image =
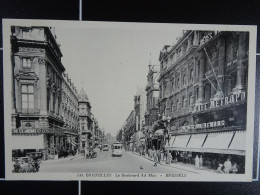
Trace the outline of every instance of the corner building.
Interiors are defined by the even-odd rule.
[[[56,36],[53,28],[34,26],[30,27],[16,26],[11,26],[11,58],[12,80],[12,90],[11,94],[12,100],[12,136],[13,156],[22,156],[29,152],[42,151],[44,154],[44,158],[58,158],[59,151],[68,147],[67,142],[67,135],[77,136],[77,108],[68,106],[73,116],[68,117],[74,117],[72,124],[66,128],[66,124],[64,108],[67,104],[62,104],[64,93],[64,81],[63,74],[65,69],[61,61],[62,54],[59,45],[56,41]],[[73,89],[69,85],[68,89],[71,94]],[[73,98],[73,104],[77,103],[77,99]],[[70,96],[74,96],[72,93]]]
[[[158,102],[160,115],[160,120],[168,123],[168,127],[165,131],[169,140],[165,139],[165,147],[172,151],[173,158],[177,159],[180,158],[180,153],[191,152],[193,156],[200,155],[216,168],[216,163],[222,163],[229,156],[239,165],[241,173],[244,172],[245,154],[246,124],[248,72],[248,57],[249,33],[245,32],[192,31],[184,31],[182,36],[174,46],[164,46],[159,56],[160,66],[159,89],[160,93]]]

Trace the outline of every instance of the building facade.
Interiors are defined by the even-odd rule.
[[[248,73],[248,54],[249,34],[246,32],[227,32],[205,31],[184,31],[182,36],[174,46],[164,46],[159,57],[160,64],[159,91],[160,91],[158,105],[159,105],[160,121],[165,124],[164,139],[165,146],[174,151],[190,152],[197,153],[202,153],[209,158],[217,158],[226,155],[233,156],[234,161],[241,163],[241,167],[244,167],[246,124],[246,101]]]
[[[143,131],[144,131],[145,124],[145,120],[146,102],[146,93],[145,88],[138,88],[136,95],[134,97],[134,101],[135,119],[135,132],[133,136],[134,143],[134,147],[136,148],[140,147],[144,147],[145,145],[144,139],[145,135]]]
[[[63,129],[64,133],[66,136],[65,144],[65,149],[69,149],[71,150],[78,149],[78,144],[79,140],[78,136],[79,132],[79,119],[78,98],[78,93],[76,88],[71,80],[68,75],[68,74],[64,73],[62,74],[63,78],[61,94],[62,108],[62,118],[64,122]],[[48,98],[51,98],[51,95],[48,95]]]
[[[79,125],[80,129],[79,133],[80,137],[80,149],[83,150],[93,145],[94,143],[94,136],[93,138],[94,130],[94,119],[93,115],[91,111],[91,106],[90,102],[86,93],[82,88],[80,92],[78,95],[78,99],[79,115]]]
[[[53,29],[48,27],[31,27],[11,26],[11,50],[12,84],[12,129],[13,151],[13,156],[22,155],[27,152],[42,151],[45,157],[56,158],[59,150],[66,147],[67,134],[64,131],[65,120],[64,122],[64,113],[62,107],[62,94],[64,82],[63,75],[65,69],[61,61],[62,54],[56,41],[56,37],[53,33]]]
[[[124,127],[124,141],[126,150],[133,150],[134,140],[133,136],[135,132],[136,125],[135,118],[135,110],[132,110],[126,120]]]
[[[154,139],[153,140],[153,136],[155,129],[154,123],[159,120],[158,119],[159,111],[158,113],[158,108],[159,88],[159,84],[157,80],[159,76],[160,72],[160,66],[158,65],[149,65],[149,70],[148,70],[146,91],[147,104],[146,108],[145,117],[145,125],[146,143],[146,148],[152,148],[152,147],[157,145],[156,143],[152,143],[158,141]]]

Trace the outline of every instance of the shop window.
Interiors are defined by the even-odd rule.
[[[34,109],[34,86],[32,85],[22,85],[21,88],[22,89],[21,91],[22,93],[21,92],[22,98],[22,109]]]
[[[23,69],[28,70],[30,70],[32,66],[32,62],[30,58],[22,58],[22,65]]]

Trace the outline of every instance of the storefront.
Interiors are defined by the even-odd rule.
[[[181,135],[172,136],[168,144],[167,142],[166,147],[170,150],[175,161],[180,161],[184,162],[185,160],[182,158],[187,158],[187,154],[191,153],[191,159],[188,159],[189,162],[194,164],[194,159],[196,155],[203,157],[204,165],[210,167],[208,168],[216,169],[218,165],[224,163],[228,157],[231,158],[232,164],[237,163],[239,168],[239,173],[244,173],[245,157],[246,130],[235,131],[231,130],[231,131],[214,132],[204,133],[191,134]]]
[[[53,159],[58,158],[58,151],[66,147],[65,142],[65,138],[66,138],[62,130],[58,128],[33,128],[35,129],[30,128],[26,129],[27,128],[21,128],[19,129],[13,129],[12,132],[12,140],[13,146],[12,144],[13,157],[19,157],[24,156],[29,152],[43,152],[43,158],[45,159],[50,158],[48,159]]]

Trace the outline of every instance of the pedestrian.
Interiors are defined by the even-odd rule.
[[[161,157],[161,152],[159,148],[157,152],[158,163],[160,163]]]
[[[230,157],[228,157],[226,161],[224,163],[224,173],[227,174],[229,173],[232,167],[231,160],[230,162]]]
[[[221,164],[219,164],[219,167],[217,169],[217,173],[224,173],[223,170],[223,165]]]
[[[236,162],[235,161],[231,169],[232,173],[235,174],[238,172],[238,166]]]
[[[86,159],[89,154],[88,151],[89,151],[87,147],[85,149],[85,153],[84,154]]]
[[[196,155],[195,160],[195,165],[196,169],[199,169],[200,168],[200,164],[198,163],[200,163],[200,159],[199,159],[198,155]]]
[[[199,164],[200,169],[203,169],[203,160],[202,155],[200,155]]]
[[[157,159],[158,161],[157,155],[157,151],[154,147],[152,153],[154,160],[154,166],[157,166]]]

